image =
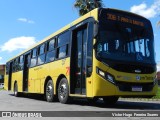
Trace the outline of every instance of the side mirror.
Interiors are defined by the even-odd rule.
[[[98,22],[94,22],[94,27],[93,34],[94,38],[96,38],[98,34],[99,30],[99,28],[98,30],[99,26]]]

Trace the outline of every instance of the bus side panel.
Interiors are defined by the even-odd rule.
[[[49,70],[49,66],[46,64],[42,65],[37,68],[37,80],[35,82],[35,92],[38,93],[44,93],[44,80],[45,82],[47,75],[48,77]]]
[[[24,72],[20,71],[18,72],[16,72],[16,78],[14,78],[14,81],[17,81],[18,88],[18,92],[22,92],[23,90],[23,85],[22,81],[23,77],[22,79],[23,75],[22,73]],[[14,86],[13,85],[13,87],[14,87]]]
[[[11,91],[14,91],[14,85],[16,79],[17,81],[17,74],[18,73],[14,72],[12,74],[11,87]]]
[[[14,85],[16,81],[18,86],[18,91],[21,92],[22,92],[22,78],[23,74],[22,76],[22,71],[18,71],[20,72],[16,72],[12,73],[11,87],[11,91],[14,91]],[[5,77],[7,77],[6,81],[7,80],[6,82],[8,85],[8,75]],[[7,87],[7,86],[6,85],[6,87]]]
[[[37,79],[37,67],[33,67],[35,68],[30,68],[29,71],[28,84],[28,92],[33,93],[35,93],[35,82]]]
[[[45,89],[44,91],[45,87],[44,89],[45,82],[47,78],[47,77],[51,77],[51,73],[50,69],[51,63],[47,63],[47,64],[41,66],[40,69],[40,71],[39,69],[37,74],[39,81],[40,79],[40,86],[39,84],[40,89],[40,93],[43,94],[44,94]],[[38,86],[37,86],[34,88],[38,90]],[[54,79],[52,78],[51,78],[52,80]]]
[[[94,60],[95,62],[94,58],[94,56],[92,62],[93,62],[92,67],[92,72],[90,77],[86,77],[86,93],[87,97],[94,97],[93,94],[94,87],[93,89],[94,82],[94,79],[93,79],[95,75],[95,71],[93,66],[95,66],[95,64]],[[96,55],[95,54],[93,49],[93,55],[92,56]]]
[[[93,72],[91,76],[91,77],[86,78],[86,93],[87,97],[93,97],[93,88],[92,90],[93,86],[93,76],[92,78],[93,74]]]
[[[7,90],[8,90],[8,75],[5,74],[4,81],[4,89]]]
[[[54,86],[54,93],[55,95],[57,90],[56,89],[57,80],[60,75],[64,75],[67,79],[68,81],[68,85],[70,83],[69,80],[70,66],[70,58],[65,58],[61,60],[60,60],[50,63],[49,67],[50,67],[49,73],[52,77]]]

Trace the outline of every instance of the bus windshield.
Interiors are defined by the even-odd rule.
[[[154,43],[152,29],[149,21],[148,24],[149,22],[148,26],[142,26],[134,25],[122,22],[116,21],[112,21],[106,20],[106,22],[102,21],[100,21],[100,28],[98,39],[97,41],[96,52],[98,58],[123,61],[136,62],[151,63],[155,63],[154,54]]]

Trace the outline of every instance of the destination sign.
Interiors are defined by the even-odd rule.
[[[119,21],[121,22],[133,24],[133,25],[144,26],[144,23],[140,21],[133,19],[121,16],[109,13],[107,13],[107,18],[108,20]]]

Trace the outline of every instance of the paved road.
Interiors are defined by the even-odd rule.
[[[5,91],[1,90],[3,91],[0,91],[0,111],[97,111],[95,114],[99,111],[98,115],[99,114],[104,114],[100,112],[100,111],[115,111],[117,114],[119,110],[120,111],[140,111],[145,110],[150,111],[159,110],[160,112],[160,101],[139,101],[123,100],[119,100],[116,105],[112,106],[106,106],[100,99],[94,106],[93,104],[89,104],[86,100],[80,99],[82,100],[74,100],[73,103],[69,104],[62,104],[58,102],[49,103],[45,101],[38,96],[32,97],[34,96],[28,96],[18,97],[14,97],[12,92]],[[118,120],[121,118],[113,118],[113,120]],[[87,118],[88,119],[94,120],[95,119]],[[138,118],[131,118],[134,119],[140,119]],[[128,117],[125,119],[129,119],[129,117]],[[83,116],[83,112],[82,112],[82,116]],[[81,118],[77,118],[78,120]],[[154,119],[156,120],[158,119],[156,118]],[[122,119],[124,120],[123,116]],[[61,119],[59,118],[58,118],[56,119]],[[112,120],[111,117],[110,120]],[[155,118],[151,118],[153,119]],[[105,118],[104,120],[106,120]]]

